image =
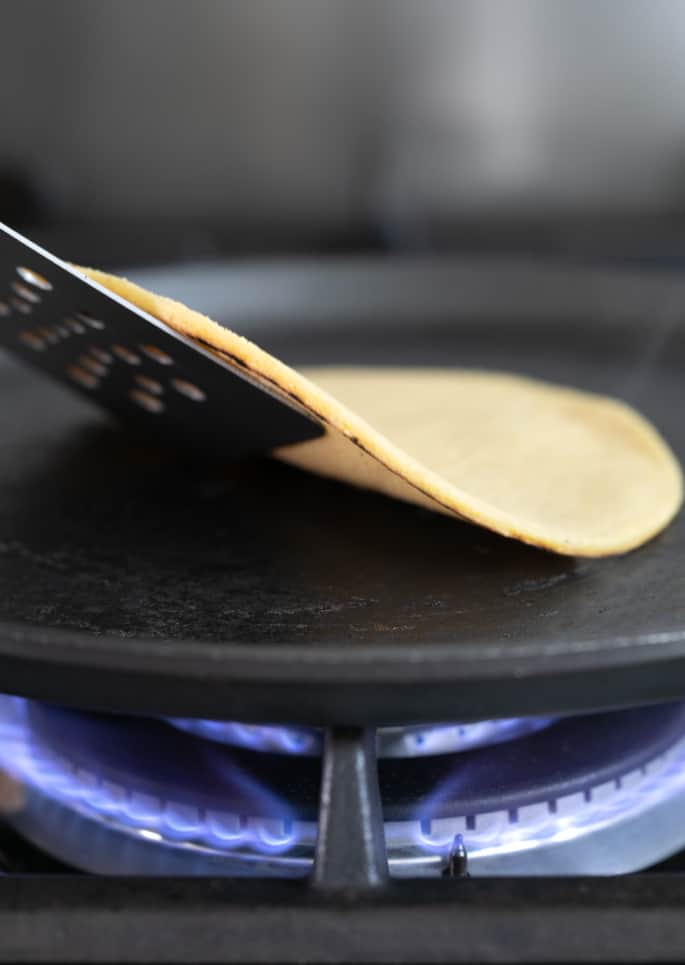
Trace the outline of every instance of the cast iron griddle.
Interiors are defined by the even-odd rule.
[[[649,546],[621,558],[588,562],[553,556],[455,521],[265,461],[232,465],[220,456],[212,465],[135,439],[98,410],[8,359],[0,367],[0,678],[2,689],[67,704],[131,712],[319,723],[391,723],[577,710],[651,701],[685,693],[685,524],[682,517]],[[685,336],[678,323],[681,288],[668,278],[631,280],[581,270],[562,273],[455,265],[431,282],[433,268],[414,264],[394,269],[399,288],[414,271],[427,299],[395,317],[387,269],[366,267],[356,287],[354,266],[304,270],[310,282],[347,275],[357,303],[312,320],[317,296],[324,307],[325,293],[303,285],[301,324],[294,297],[291,318],[271,321],[266,307],[256,337],[288,361],[479,365],[521,372],[626,396],[654,420],[685,460],[684,386]],[[256,306],[244,307],[245,319],[257,314],[260,292],[273,301],[273,271],[264,268]]]

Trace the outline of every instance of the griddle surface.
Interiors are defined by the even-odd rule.
[[[207,464],[139,442],[98,410],[17,364],[4,360],[0,369],[0,668],[4,690],[102,709],[316,722],[381,723],[583,709],[654,700],[685,693],[685,520],[681,516],[661,537],[628,556],[591,562],[558,557],[389,499],[328,482],[266,460],[233,465],[222,459]],[[685,340],[678,329],[650,360],[645,326],[605,324],[602,318],[565,318],[561,313],[544,321],[457,318],[403,326],[389,338],[387,325],[322,329],[288,326],[261,337],[261,343],[293,362],[472,365],[520,372],[627,397],[653,420],[685,461],[685,425],[682,411]]]

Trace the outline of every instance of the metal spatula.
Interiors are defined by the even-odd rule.
[[[317,437],[322,431],[320,425],[213,352],[83,276],[64,262],[0,223],[0,346],[161,440],[233,454],[262,451]]]

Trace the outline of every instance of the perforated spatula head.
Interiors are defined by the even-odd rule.
[[[323,429],[285,398],[276,394],[205,345],[183,335],[89,279],[53,255],[0,223],[0,346],[54,378],[85,395],[158,440],[234,455],[260,451],[318,437]]]

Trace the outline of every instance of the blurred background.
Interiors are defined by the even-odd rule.
[[[685,2],[674,0],[254,0],[0,0],[3,52],[0,61],[0,218],[74,260],[107,266],[264,254],[455,250],[540,251],[565,257],[637,258],[670,263],[685,259]]]

